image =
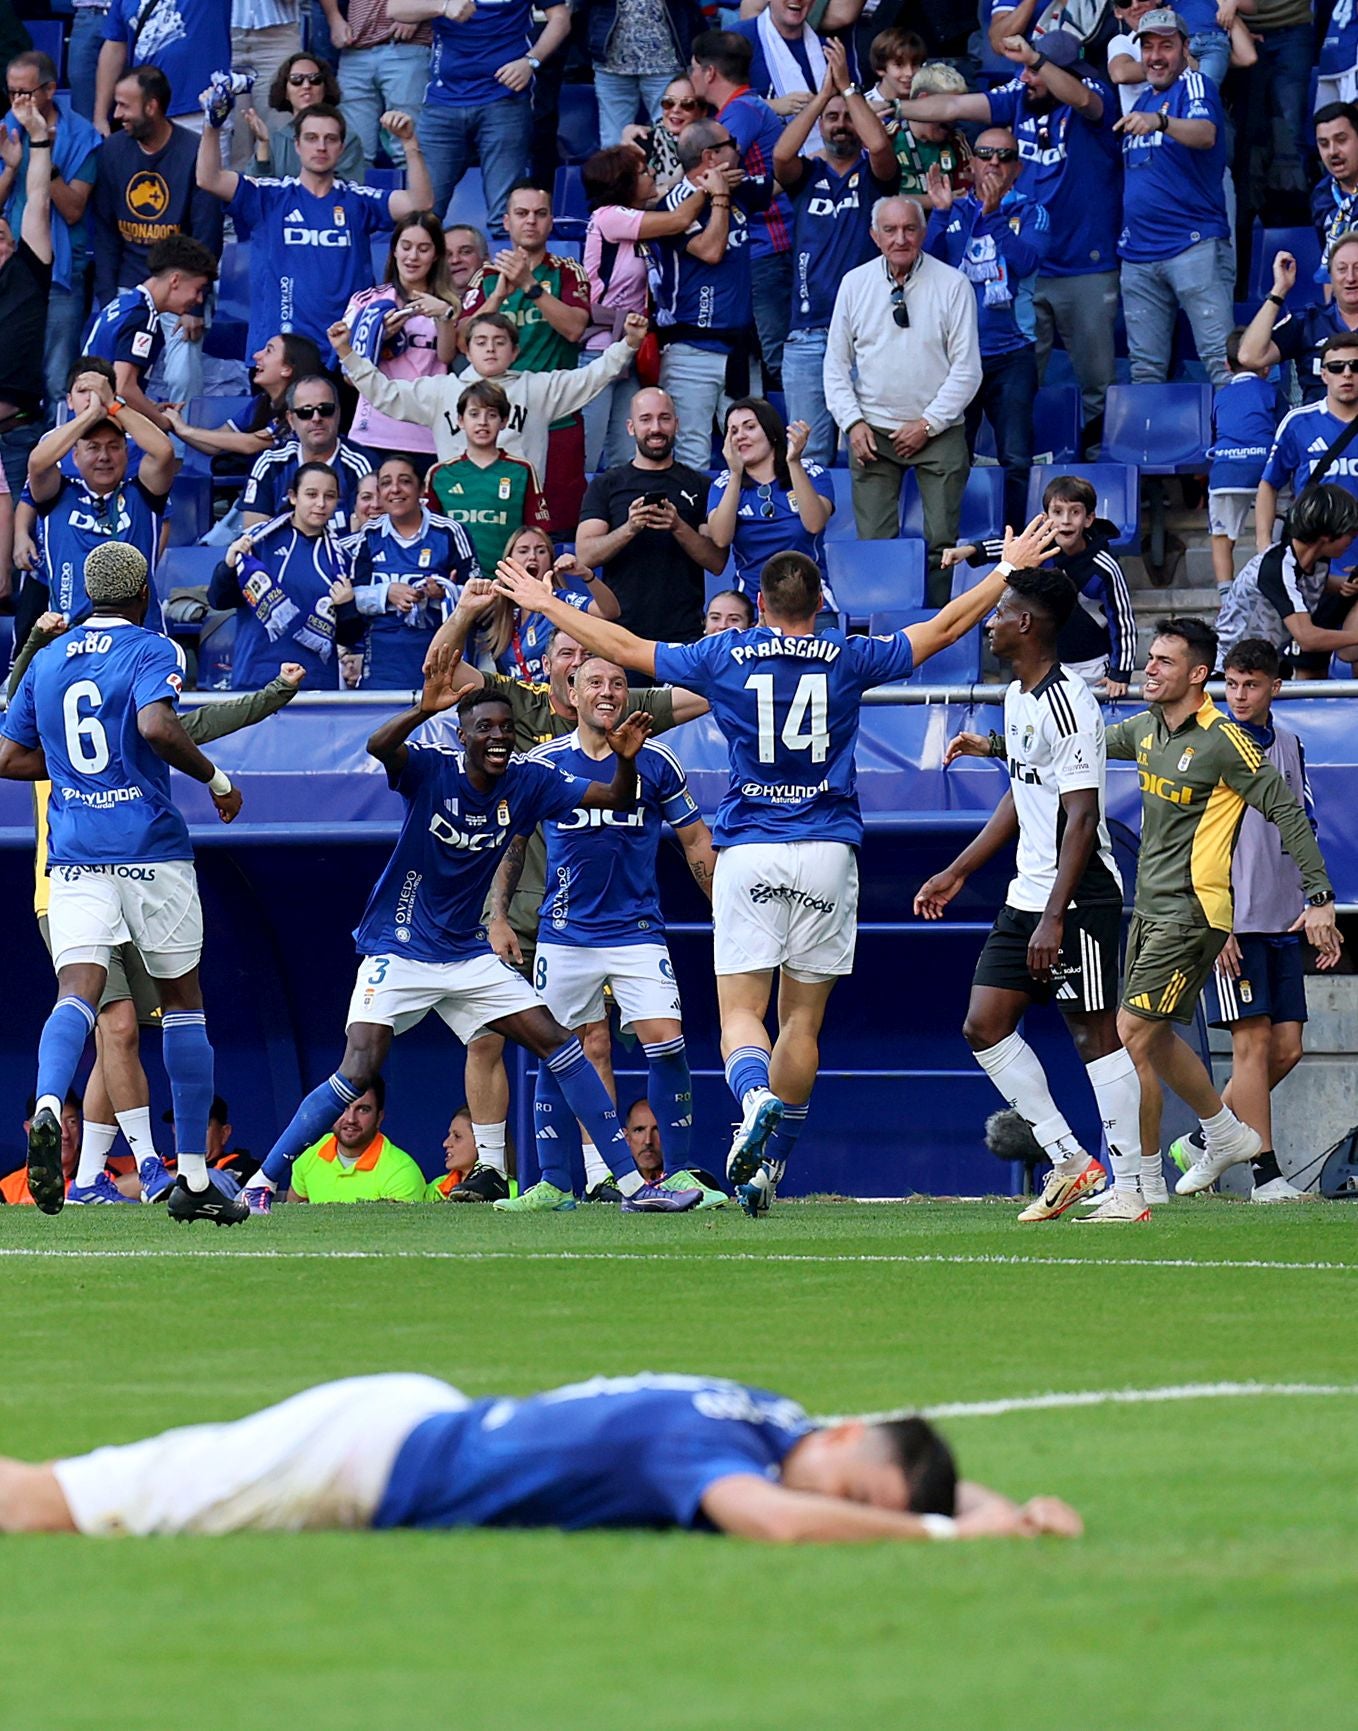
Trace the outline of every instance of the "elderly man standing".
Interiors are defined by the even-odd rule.
[[[970,282],[958,271],[923,252],[926,218],[918,201],[896,197],[880,200],[873,211],[872,236],[882,256],[845,274],[832,315],[825,365],[826,402],[850,444],[854,512],[860,539],[890,539],[898,535],[900,489],[905,468],[917,470],[928,546],[930,605],[941,605],[948,599],[948,579],[941,569],[941,555],[956,534],[969,462],[962,418],[982,379],[975,296]]]

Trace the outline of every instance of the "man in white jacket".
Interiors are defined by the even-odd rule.
[[[950,588],[940,560],[959,524],[961,503],[970,462],[963,427],[964,411],[982,382],[975,293],[966,276],[922,252],[927,218],[915,199],[891,197],[880,200],[873,210],[872,234],[882,256],[846,273],[836,297],[824,367],[826,405],[849,440],[855,517],[859,539],[890,539],[898,535],[900,489],[906,468],[917,471],[928,547],[930,605],[944,605]]]
[[[473,377],[493,380],[503,388],[510,402],[510,421],[500,441],[502,451],[529,461],[538,475],[545,473],[549,425],[581,408],[626,373],[649,328],[645,317],[628,315],[623,336],[586,367],[539,373],[515,372],[513,366],[518,347],[517,332],[511,321],[499,313],[478,314],[469,326],[467,345],[470,372],[410,380],[391,379],[351,347],[348,327],[340,320],[327,333],[351,382],[379,411],[393,418],[433,428],[439,462],[463,455],[466,443],[458,424],[456,400]]]

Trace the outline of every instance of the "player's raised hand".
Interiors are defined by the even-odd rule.
[[[625,318],[623,336],[625,341],[634,352],[639,350],[650,328],[649,321],[644,315],[631,313]]]
[[[1039,566],[1059,550],[1055,540],[1051,520],[1043,513],[1039,513],[1019,535],[1006,525],[1001,560],[1015,569],[1029,569]]]
[[[552,598],[554,594],[550,572],[540,577],[534,575],[518,561],[506,556],[497,565],[495,589],[508,596],[519,605],[530,610],[539,610],[543,602]]]
[[[517,935],[506,918],[496,915],[491,918],[487,925],[487,938],[495,954],[502,960],[519,966],[523,965],[523,956]]]
[[[948,743],[945,749],[942,766],[946,767],[961,756],[986,757],[992,755],[989,737],[965,731],[955,736]]]
[[[942,919],[946,906],[960,892],[966,881],[965,875],[952,870],[945,870],[931,876],[921,887],[914,898],[913,909],[915,916],[929,920]]]
[[[432,715],[442,713],[454,707],[462,694],[453,690],[448,678],[441,669],[429,670],[427,664],[418,706],[425,715]]]
[[[304,666],[297,663],[288,662],[281,665],[279,676],[284,683],[295,689],[300,687],[306,676],[306,670]]]
[[[220,820],[226,824],[232,823],[242,810],[243,798],[241,790],[234,786],[224,795],[211,795]]]
[[[327,339],[342,362],[352,354],[349,326],[343,319],[339,319],[327,329]]]
[[[635,759],[652,731],[652,718],[643,711],[637,710],[628,715],[608,732],[608,742],[615,755],[628,760]]]

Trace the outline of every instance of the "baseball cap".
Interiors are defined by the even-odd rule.
[[[1061,69],[1068,69],[1083,58],[1083,43],[1069,31],[1059,28],[1048,32],[1033,41],[1033,47],[1044,56],[1049,63]]]
[[[1136,41],[1147,35],[1165,35],[1177,33],[1187,41],[1190,34],[1181,16],[1172,8],[1157,8],[1145,14],[1135,33]]]

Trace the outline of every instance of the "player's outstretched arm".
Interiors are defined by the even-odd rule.
[[[407,757],[406,741],[411,733],[424,722],[454,706],[460,695],[436,675],[427,675],[419,699],[410,708],[384,724],[371,735],[367,743],[366,751],[386,768],[390,779],[394,781],[404,768]]]
[[[526,610],[540,612],[555,626],[565,631],[591,653],[603,656],[626,668],[655,676],[655,643],[640,638],[614,623],[582,613],[557,597],[550,584],[535,578],[517,561],[502,559],[497,566],[496,588]]]
[[[438,628],[428,648],[422,667],[426,679],[433,676],[459,694],[482,687],[486,681],[480,671],[463,660],[466,642],[478,620],[495,604],[496,592],[491,580],[479,577],[471,579],[465,584],[452,614]]]
[[[1050,520],[1040,513],[1019,536],[1006,529],[1002,558],[992,573],[979,584],[951,601],[931,619],[906,629],[916,666],[960,639],[992,611],[1002,594],[1009,571],[1039,566],[1058,549],[1052,537]]]
[[[256,724],[283,707],[295,696],[305,677],[305,668],[299,664],[283,663],[279,676],[257,691],[243,693],[236,697],[217,700],[189,711],[183,717],[184,729],[195,743],[201,745]]]
[[[242,795],[202,752],[192,740],[167,698],[144,705],[138,710],[137,721],[139,734],[164,762],[208,787],[222,822],[231,823],[241,810]]]
[[[843,1499],[788,1488],[752,1475],[736,1474],[716,1481],[703,1495],[702,1508],[709,1521],[726,1533],[770,1543],[858,1543],[888,1540],[919,1542],[936,1538],[1033,1537],[1045,1531],[1075,1537],[1083,1530],[1077,1515],[1058,1505],[1071,1519],[1058,1521],[1053,1499],[1041,1499],[1021,1508],[1002,1498],[991,1496],[960,1512],[951,1525],[941,1525],[942,1517],[925,1516],[850,1502]]]

